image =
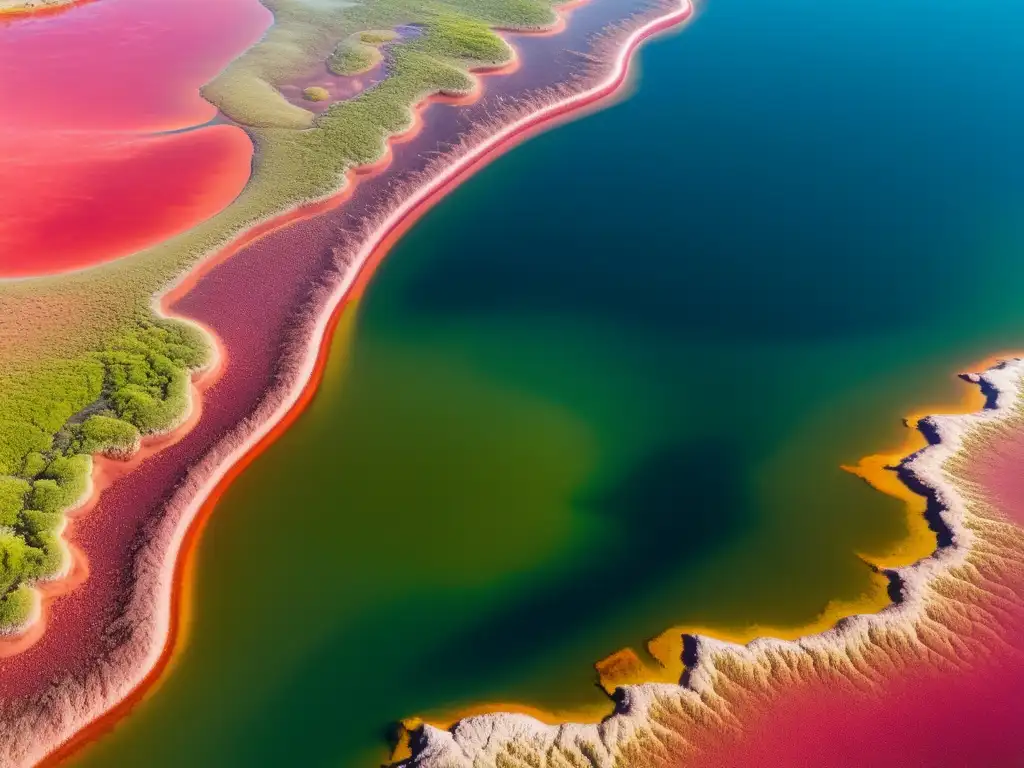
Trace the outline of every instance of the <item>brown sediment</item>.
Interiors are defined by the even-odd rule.
[[[235,242],[169,291],[160,303],[170,314],[202,323],[220,340],[232,360],[203,396],[203,409],[194,426],[104,489],[89,515],[75,522],[74,540],[87,554],[92,570],[86,585],[51,601],[48,632],[20,654],[0,661],[0,764],[28,765],[48,754],[47,763],[59,762],[110,727],[158,685],[188,632],[192,552],[218,495],[295,418],[313,395],[339,304],[357,298],[372,267],[395,239],[458,181],[544,124],[563,119],[614,90],[587,90],[611,63],[574,55],[538,36],[519,35],[515,42],[528,65],[495,79],[475,104],[456,106],[437,98],[418,108],[409,134],[389,145],[391,166],[364,169],[339,197],[301,208]],[[596,11],[584,26],[575,24],[564,34],[586,49],[590,35],[606,27],[607,17]],[[567,84],[560,89],[542,90],[554,78]]]
[[[0,359],[7,365],[23,361],[39,350],[46,352],[45,344],[64,335],[56,330],[70,333],[87,322],[91,309],[88,304],[69,292],[67,295],[56,296],[52,295],[36,296],[29,293],[18,295],[0,294],[0,315],[8,317],[30,318],[30,322],[17,324],[0,322]]]
[[[24,18],[58,14],[69,10],[73,7],[86,5],[97,0],[16,0],[12,3],[0,4],[0,23],[7,20],[14,20]]]

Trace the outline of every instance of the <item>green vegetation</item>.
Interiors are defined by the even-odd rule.
[[[397,33],[391,30],[368,30],[358,34],[358,38],[361,42],[374,46],[389,42],[398,37]]]
[[[375,47],[351,40],[341,43],[328,60],[328,68],[336,74],[344,76],[355,75],[369,71],[381,61],[381,54]]]
[[[425,34],[413,44],[418,49],[440,59],[449,61],[499,64],[508,61],[510,56],[509,48],[502,39],[495,35],[487,25],[481,22],[447,13],[442,13],[433,18],[427,25]]]
[[[57,575],[64,565],[58,534],[64,513],[85,495],[92,464],[91,453],[128,454],[136,447],[140,434],[169,428],[186,408],[189,371],[205,362],[207,345],[191,326],[168,322],[143,322],[135,326],[105,348],[84,359],[42,369],[36,376],[0,381],[5,413],[0,425],[0,595],[0,627],[24,622],[32,606],[31,593],[24,587],[32,581]],[[84,414],[85,409],[96,409],[96,413]]]
[[[292,0],[262,0],[275,14],[275,24],[264,38],[204,89],[204,95],[224,112],[249,128],[258,149],[256,166],[247,187],[231,206],[189,231],[131,257],[75,274],[0,284],[0,629],[24,622],[32,606],[31,582],[58,574],[62,566],[58,536],[63,514],[85,490],[93,453],[124,455],[134,450],[141,435],[172,427],[186,409],[190,371],[202,365],[208,351],[204,338],[191,326],[154,319],[150,304],[152,296],[206,254],[222,247],[254,224],[304,202],[333,194],[349,169],[381,158],[387,138],[410,127],[412,105],[433,94],[464,94],[474,87],[468,69],[507,62],[512,52],[491,28],[544,28],[555,21],[549,0],[385,0],[341,8]],[[376,86],[317,115],[287,101],[276,88],[338,56],[359,57],[390,40],[388,77]],[[388,29],[407,24],[420,25],[422,35],[399,41]]]
[[[106,415],[95,415],[87,418],[74,433],[71,449],[77,453],[90,454],[103,452],[115,456],[128,456],[137,450],[141,436],[138,428],[133,424],[115,417]]]
[[[1,477],[0,482],[0,526],[7,528],[17,524],[19,515],[24,506],[25,499],[31,489],[30,484],[25,479],[14,477]]]
[[[303,90],[303,97],[307,100],[316,102],[327,101],[330,97],[330,93],[324,88],[316,86],[310,86]]]
[[[484,28],[537,29],[550,26],[555,19],[550,0],[383,0],[336,9],[308,5],[300,0],[263,0],[274,13],[276,22],[262,41],[234,63],[204,90],[205,95],[231,117],[249,126],[271,128],[309,128],[316,118],[312,113],[288,102],[274,87],[321,61],[327,61],[341,42],[350,41],[371,45],[390,33],[380,31],[411,24],[423,26],[429,35],[431,27],[449,41],[448,51],[438,48],[431,52],[459,60],[466,66],[494,63],[490,55],[474,60],[474,51],[481,46],[480,33]],[[458,26],[462,21],[474,27],[460,49]],[[502,41],[488,29],[485,34],[491,38],[489,53],[495,53]],[[405,41],[394,47],[414,46],[416,41]]]

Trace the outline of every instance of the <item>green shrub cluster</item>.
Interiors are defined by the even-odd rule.
[[[33,604],[32,594],[29,587],[23,585],[12,589],[0,599],[0,627],[15,627],[23,623],[29,615]],[[2,555],[0,555],[0,568],[3,567]]]
[[[332,54],[328,61],[328,68],[336,74],[344,76],[360,74],[370,70],[380,61],[381,55],[376,48],[353,40],[348,40],[339,45]]]
[[[138,428],[133,424],[111,415],[97,414],[88,417],[85,421],[69,430],[71,434],[70,449],[76,453],[91,454],[104,452],[120,456],[127,456],[137,447],[141,436]]]
[[[8,379],[0,389],[0,475],[20,474],[28,457],[34,453],[44,453],[50,449],[53,437],[73,415],[97,399],[102,389],[104,370],[101,362],[93,358],[75,361],[55,361],[41,367],[34,375]]]
[[[458,62],[468,61],[476,63],[503,63],[509,59],[511,53],[506,43],[492,31],[488,25],[474,19],[450,13],[439,13],[427,23],[425,34],[411,44],[420,50],[437,58]]]
[[[0,528],[9,528],[14,526],[18,523],[19,515],[24,507],[26,498],[31,488],[30,482],[20,477],[0,477]]]
[[[4,465],[0,481],[0,628],[23,622],[32,606],[30,583],[57,574],[63,563],[58,534],[65,510],[77,503],[87,491],[93,452],[131,452],[142,433],[165,429],[180,417],[186,406],[190,371],[203,363],[207,350],[199,333],[185,324],[141,322],[126,330],[100,351],[68,370],[47,371],[43,383],[61,381],[69,388],[56,399],[48,386],[20,398],[6,400],[24,421],[8,418],[0,426],[0,443]],[[98,407],[99,413],[81,413]]]
[[[388,30],[369,30],[358,33],[358,39],[365,44],[377,46],[395,39],[398,35],[394,31]]]
[[[308,101],[319,102],[329,100],[331,95],[327,89],[317,86],[311,86],[303,89],[303,98]]]
[[[56,574],[62,567],[62,552],[58,533],[63,519],[62,511],[81,498],[87,487],[91,461],[90,456],[76,455],[70,457],[58,456],[45,467],[40,477],[30,482],[22,478],[7,477],[0,479],[0,518],[3,522],[0,526],[0,626],[19,623],[25,619],[32,604],[28,583]]]
[[[187,405],[189,370],[201,365],[207,352],[201,336],[192,327],[153,319],[148,306],[153,293],[205,254],[223,245],[243,230],[298,203],[331,194],[349,168],[378,160],[388,137],[409,127],[411,106],[431,93],[465,94],[472,86],[469,67],[507,62],[512,52],[490,27],[540,28],[554,21],[550,0],[385,0],[355,5],[312,4],[295,0],[264,0],[276,17],[268,36],[204,89],[204,94],[226,113],[250,126],[259,157],[250,182],[233,204],[190,231],[119,262],[72,275],[0,286],[0,317],[10,319],[0,330],[0,344],[20,322],[31,328],[31,312],[45,312],[70,295],[82,313],[65,318],[48,316],[49,330],[29,344],[8,345],[0,380],[0,628],[21,623],[32,606],[30,583],[58,572],[61,554],[57,537],[63,513],[86,488],[92,452],[129,452],[142,434],[172,427]],[[357,97],[334,105],[319,117],[285,100],[275,86],[325,60],[341,41],[354,41],[354,52],[395,39],[389,29],[400,24],[421,24],[423,35],[394,45],[387,79]]]
[[[104,387],[105,397],[116,417],[143,432],[153,432],[167,429],[181,416],[187,403],[190,370],[199,366],[204,358],[203,349],[194,337],[191,344],[187,343],[186,326],[169,327],[146,324],[121,339],[97,355],[105,369]]]
[[[433,94],[461,95],[472,90],[473,80],[467,70],[473,66],[503,63],[511,58],[511,49],[485,25],[450,10],[418,12],[424,26],[424,35],[393,46],[388,78],[353,98],[335,104],[318,118],[313,131],[273,129],[260,132],[263,167],[258,173],[271,173],[275,179],[274,193],[290,200],[316,198],[336,188],[342,175],[351,167],[374,162],[380,157],[387,138],[408,128],[411,120],[410,106]]]

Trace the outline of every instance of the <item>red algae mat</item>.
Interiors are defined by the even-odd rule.
[[[202,98],[198,90],[262,35],[272,20],[269,12],[255,0],[107,0],[72,8],[58,15],[0,22],[0,109],[6,127],[52,131],[64,128],[76,130],[168,130],[204,123],[215,116],[216,109]]]
[[[716,742],[699,751],[701,764],[755,768],[831,766],[835,768],[960,768],[964,766],[1009,767],[1024,765],[1024,752],[1015,734],[1022,714],[1021,692],[1024,687],[1024,577],[1018,567],[1001,565],[995,593],[968,593],[968,604],[954,610],[957,641],[931,645],[932,658],[904,661],[893,648],[890,668],[881,667],[882,679],[866,691],[853,692],[823,671],[822,679],[801,683],[779,683],[777,694],[765,700],[741,703],[733,712],[742,725],[742,737],[732,741]]]
[[[224,124],[184,133],[113,140],[103,134],[54,134],[17,143],[19,154],[0,154],[0,178],[15,180],[0,186],[0,207],[5,213],[0,222],[0,275],[16,277],[85,267],[129,254],[189,228],[230,203],[248,181],[252,145],[242,131]]]
[[[236,197],[249,177],[252,144],[240,128],[223,124],[165,135],[156,132],[194,128],[215,118],[217,110],[200,96],[199,88],[260,37],[271,21],[269,12],[255,0],[174,0],[106,0],[73,8],[61,14],[0,22],[0,114],[5,115],[0,154],[0,203],[5,213],[0,229],[0,277],[24,277],[86,267],[127,255],[186,230],[224,208]]]
[[[1024,684],[1024,661],[1019,654],[1007,655],[980,668],[942,675],[934,668],[921,667],[900,671],[869,698],[838,695],[823,685],[777,700],[770,715],[744,722],[745,736],[741,744],[700,754],[704,764],[756,768],[831,766],[835,768],[912,768],[934,768],[972,766],[1019,766],[1024,764],[1018,739],[1013,738],[1021,716],[1020,693]],[[1018,614],[1016,630],[1024,629]]]
[[[986,490],[996,506],[1020,526],[1024,527],[1024,473],[1020,472],[1024,464],[1024,429],[1010,429],[991,439],[991,443],[984,462],[979,462],[971,468],[970,479]]]

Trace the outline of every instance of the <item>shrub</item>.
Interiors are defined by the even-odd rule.
[[[330,93],[323,87],[312,86],[303,90],[303,98],[309,101],[318,102],[325,101],[330,98]]]
[[[358,38],[362,43],[376,46],[394,40],[398,34],[390,30],[369,30],[359,33]]]
[[[0,527],[10,527],[15,525],[24,506],[25,499],[30,489],[29,482],[21,478],[9,477],[0,477]]]
[[[0,419],[0,473],[7,474],[15,474],[23,467],[26,457],[29,453],[49,450],[52,440],[52,435],[31,423],[23,421],[14,421],[10,419]]]
[[[427,30],[424,36],[416,42],[416,46],[427,53],[444,59],[455,60],[468,60],[487,63],[498,63],[506,61],[511,57],[507,44],[484,23],[466,17],[445,13],[439,15],[427,25]]]
[[[51,533],[59,527],[63,519],[63,515],[59,513],[50,513],[37,510],[23,510],[18,517],[17,530],[34,546],[41,546],[31,539],[46,533]]]
[[[80,496],[87,484],[91,452],[133,446],[141,434],[166,429],[180,418],[188,403],[189,371],[199,367],[210,353],[198,328],[153,318],[148,305],[153,294],[201,257],[256,223],[300,202],[332,193],[348,169],[380,158],[386,138],[409,127],[413,104],[434,93],[466,93],[474,84],[467,67],[507,61],[512,52],[490,26],[538,28],[554,21],[550,0],[387,0],[344,7],[263,0],[276,16],[268,37],[202,90],[223,112],[237,118],[243,112],[259,153],[251,181],[233,205],[190,231],[118,263],[57,279],[0,286],[0,318],[18,318],[5,331],[14,332],[73,297],[86,322],[67,320],[28,345],[10,347],[18,365],[4,358],[0,389],[0,627],[21,623],[33,607],[28,583],[60,567],[60,551],[56,537],[63,511]],[[411,23],[423,26],[420,37],[394,42],[387,79],[355,98],[333,105],[319,117],[285,101],[274,86],[323,59],[332,41],[347,41],[333,52],[331,67],[343,73],[365,71],[380,59],[376,47],[397,37],[385,27]]]
[[[74,429],[71,450],[75,453],[87,454],[102,453],[126,457],[130,455],[137,449],[140,438],[139,430],[132,424],[121,419],[103,415],[92,415]]]
[[[28,454],[25,459],[21,474],[25,478],[30,479],[34,478],[44,470],[47,462],[43,454],[37,451]]]
[[[29,617],[34,601],[31,590],[25,586],[21,586],[0,597],[0,627],[8,627],[17,626],[24,623]]]
[[[48,465],[41,478],[34,481],[29,503],[30,508],[48,512],[60,512],[82,498],[88,486],[88,479],[92,464],[91,456],[77,454],[69,457],[58,456]]]
[[[44,512],[37,510],[24,510],[21,514],[15,531],[30,546],[38,551],[35,560],[35,567],[24,574],[24,578],[40,578],[54,575],[59,572],[63,564],[62,559],[63,553],[57,533],[63,521],[63,514],[54,512]]]
[[[381,59],[381,55],[376,48],[354,41],[345,41],[338,46],[332,54],[328,62],[329,69],[336,74],[344,76],[360,74],[371,70]]]
[[[31,546],[22,538],[11,531],[0,531],[0,594],[5,594],[13,587],[23,579],[25,574],[34,572],[42,555],[41,551]]]

